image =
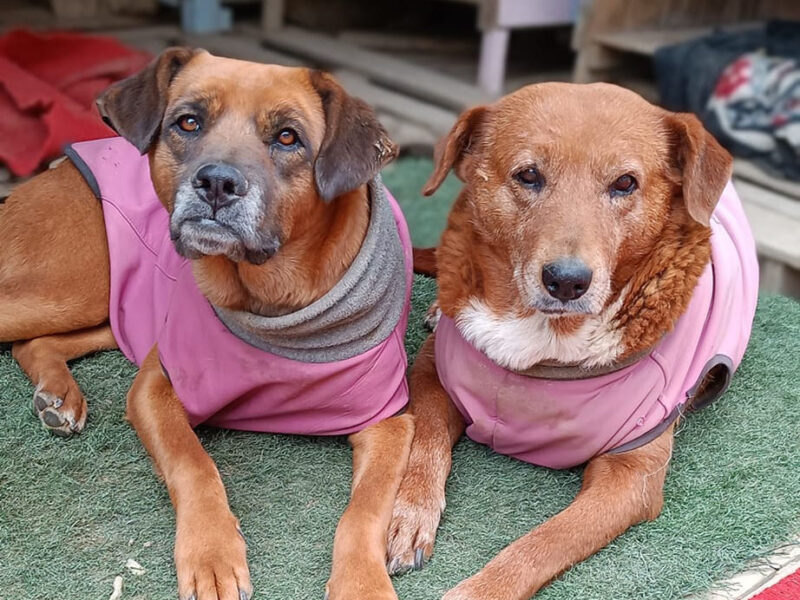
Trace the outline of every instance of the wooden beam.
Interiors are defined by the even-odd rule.
[[[285,0],[261,0],[262,9],[261,18],[262,30],[266,32],[279,29],[284,26],[285,12]]]
[[[774,207],[787,213],[800,218],[800,182],[793,181],[769,174],[763,170],[756,164],[749,160],[741,158],[734,158],[734,177],[745,179],[762,187],[778,192],[787,198],[783,201],[779,202]]]
[[[723,28],[717,27],[699,27],[663,29],[618,31],[602,33],[592,36],[592,40],[608,48],[647,56],[651,56],[661,47],[680,43],[708,35],[712,32],[722,29],[726,31],[734,31],[755,27],[755,23],[749,22],[727,25]]]
[[[209,34],[183,35],[180,39],[181,43],[197,47],[203,48],[216,55],[269,64],[278,64],[286,66],[304,66],[303,60],[263,47],[259,39],[240,35],[235,32],[227,34]]]
[[[794,201],[742,179],[736,179],[735,184],[754,235],[759,255],[787,265],[795,269],[800,269],[800,215],[791,216],[793,209],[787,204],[785,209],[781,206]]]
[[[386,86],[449,108],[459,110],[491,100],[490,96],[474,86],[449,76],[379,53],[373,52],[328,36],[293,27],[287,27],[264,34],[264,40],[268,45],[306,58],[321,66],[328,68],[342,68],[360,73]]]
[[[364,76],[348,71],[339,70],[334,72],[335,77],[339,80],[348,92],[368,102],[379,111],[386,112],[399,117],[404,120],[421,126],[432,134],[433,138],[437,139],[449,132],[457,118],[457,113],[386,89],[371,83]]]
[[[515,28],[538,27],[572,24],[577,10],[577,3],[572,0],[484,0],[479,5],[478,25],[482,29],[492,29],[498,27],[514,29]]]

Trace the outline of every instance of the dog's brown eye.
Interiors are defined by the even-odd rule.
[[[284,146],[290,146],[294,145],[297,141],[297,135],[295,131],[289,128],[287,128],[280,131],[277,138],[278,143]]]
[[[183,131],[192,133],[197,131],[200,129],[200,125],[199,121],[195,116],[191,115],[182,115],[177,122],[178,127]]]
[[[612,196],[625,196],[630,194],[637,189],[638,185],[636,179],[632,176],[627,174],[618,178],[610,187],[610,192]]]
[[[514,177],[522,184],[532,189],[539,190],[544,184],[544,178],[535,167],[530,167],[516,173]]]

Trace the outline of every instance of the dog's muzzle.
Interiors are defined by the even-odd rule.
[[[208,256],[222,255],[236,262],[245,261],[255,264],[262,264],[276,253],[280,245],[278,235],[264,231],[264,197],[261,187],[247,180],[237,168],[223,163],[203,164],[189,179],[180,185],[175,196],[174,208],[170,220],[171,237],[179,254],[192,259]]]

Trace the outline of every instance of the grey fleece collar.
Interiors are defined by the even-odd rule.
[[[269,317],[213,306],[217,315],[233,334],[251,345],[276,355],[305,362],[318,363],[338,361],[362,354],[387,338],[394,329],[403,313],[406,297],[406,279],[403,249],[391,207],[379,176],[369,182],[370,219],[364,241],[353,262],[340,281],[324,296],[310,305],[290,314],[274,317]]]

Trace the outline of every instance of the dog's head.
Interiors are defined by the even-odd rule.
[[[483,243],[497,245],[496,252],[510,259],[519,296],[527,307],[551,315],[599,314],[613,295],[615,286],[632,275],[628,271],[651,251],[670,220],[679,219],[706,227],[731,171],[731,158],[692,115],[671,113],[650,104],[634,93],[608,84],[585,85],[550,83],[529,86],[490,105],[466,111],[437,149],[435,169],[423,193],[432,194],[452,168],[465,183],[472,217],[471,221]]]
[[[178,252],[189,258],[220,255],[234,261],[261,264],[275,254],[313,210],[315,204],[328,202],[367,183],[395,154],[395,147],[367,104],[348,95],[331,76],[307,69],[258,64],[216,57],[202,50],[174,48],[165,51],[140,73],[111,86],[97,101],[102,116],[117,132],[150,157],[151,174],[157,194],[171,215],[170,230]]]

